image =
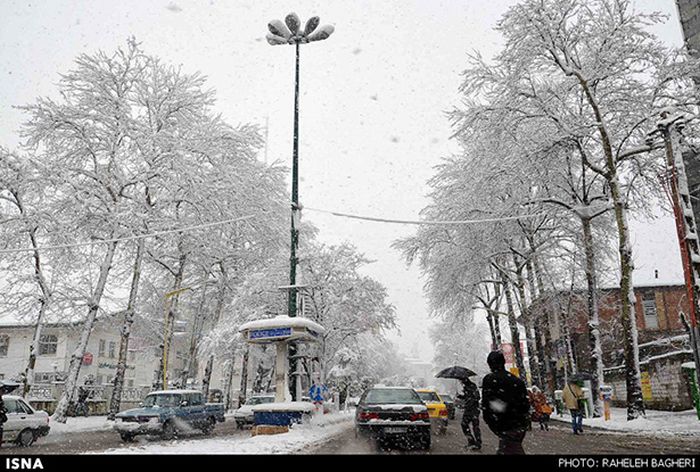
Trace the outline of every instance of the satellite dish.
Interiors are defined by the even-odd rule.
[[[282,37],[287,40],[291,38],[292,34],[287,27],[282,21],[278,20],[273,20],[268,23],[268,28],[270,32],[274,35]]]
[[[296,13],[291,13],[286,16],[285,21],[287,26],[293,35],[297,35],[299,32],[300,24],[300,20]]]

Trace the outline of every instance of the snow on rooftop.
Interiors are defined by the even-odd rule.
[[[239,332],[248,330],[272,328],[303,328],[323,334],[326,330],[319,324],[307,318],[301,317],[291,317],[284,315],[273,318],[253,321],[245,323],[239,327]]]

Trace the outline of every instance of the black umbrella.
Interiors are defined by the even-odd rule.
[[[19,383],[5,380],[0,380],[0,394],[4,395],[10,393],[19,387],[20,385]]]
[[[466,379],[477,374],[471,370],[465,367],[459,366],[454,366],[441,370],[435,377],[439,378]]]

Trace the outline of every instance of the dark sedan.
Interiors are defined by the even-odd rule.
[[[356,409],[355,421],[356,435],[374,438],[381,444],[389,441],[404,444],[410,448],[430,449],[431,441],[430,419],[427,408],[413,388],[407,387],[375,387],[368,390],[362,395]]]
[[[448,412],[448,419],[452,420],[455,419],[455,402],[454,398],[450,395],[440,393],[439,395],[446,407]]]

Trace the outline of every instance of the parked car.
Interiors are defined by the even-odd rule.
[[[364,392],[357,405],[355,416],[355,432],[358,437],[374,438],[380,443],[388,441],[404,441],[408,446],[428,450],[431,445],[430,419],[427,406],[423,403],[415,390],[409,387],[374,387]]]
[[[273,403],[275,400],[275,394],[266,394],[264,395],[254,395],[247,399],[245,403],[235,411],[233,415],[238,429],[242,428],[246,425],[254,423],[254,414],[252,410],[252,406],[268,403]]]
[[[441,393],[438,393],[439,397],[443,400],[448,412],[448,419],[451,420],[455,419],[455,411],[456,407],[454,398],[450,395]]]
[[[445,434],[447,430],[448,420],[448,411],[446,406],[442,399],[434,389],[416,389],[416,391],[427,407],[433,429],[438,434]]]
[[[202,392],[194,390],[167,390],[152,392],[147,395],[139,408],[127,410],[116,415],[114,428],[125,442],[132,441],[135,435],[146,434],[159,435],[169,440],[183,432],[188,432],[194,429],[199,429],[206,434],[211,434],[217,422],[224,422],[224,407],[222,403],[204,403]]]
[[[49,416],[45,411],[33,409],[25,400],[18,396],[10,395],[3,395],[4,404],[7,411],[7,421],[3,426],[3,442],[14,442],[19,445],[25,447],[29,447],[37,438],[48,435],[50,429],[49,422]]]

